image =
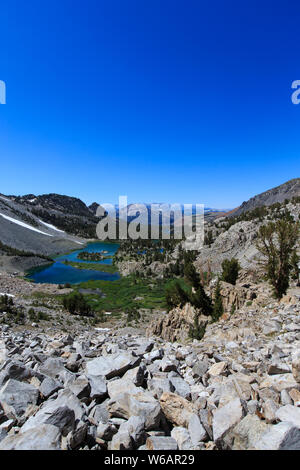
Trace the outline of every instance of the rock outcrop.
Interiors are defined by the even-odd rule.
[[[189,335],[190,328],[194,325],[194,320],[197,310],[189,304],[187,304],[182,308],[178,307],[173,309],[169,312],[162,315],[152,321],[147,329],[147,334],[150,336],[154,335],[159,336],[165,340],[173,342],[176,341],[186,341]],[[210,317],[206,317],[202,315],[198,317],[199,325],[204,327],[208,322]]]

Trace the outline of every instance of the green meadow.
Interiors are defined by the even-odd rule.
[[[117,314],[134,308],[143,309],[166,309],[167,307],[165,300],[165,288],[172,280],[167,280],[147,279],[143,278],[141,279],[134,276],[128,276],[112,282],[102,281],[90,281],[74,286],[74,290],[85,289],[93,289],[100,288],[105,297],[93,294],[85,294],[86,299],[94,311],[108,311]]]

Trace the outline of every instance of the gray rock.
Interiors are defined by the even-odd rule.
[[[135,350],[134,348],[135,353],[139,356],[143,356],[144,355],[152,350],[154,345],[154,341],[150,340],[146,340],[148,341],[143,341]]]
[[[203,361],[195,363],[192,368],[193,377],[197,378],[201,378],[208,370],[210,366],[209,362],[207,361]]]
[[[64,363],[61,359],[57,358],[49,357],[39,368],[39,372],[44,375],[48,376],[59,381],[62,381],[63,383],[67,383],[67,382],[75,379],[76,377],[77,376],[65,368]]]
[[[192,450],[193,446],[189,432],[186,428],[178,426],[177,426],[172,429],[171,433],[171,437],[174,438],[177,443],[179,451],[180,450]]]
[[[256,443],[260,438],[260,436],[268,430],[271,427],[259,419],[256,415],[251,415],[249,414],[241,420],[239,424],[235,427],[233,431],[234,439],[233,450],[242,450],[253,449]]]
[[[39,395],[39,390],[33,386],[29,384],[17,381],[13,379],[9,379],[5,384],[0,391],[0,403],[6,414],[9,418],[20,417],[24,414],[26,410],[29,405],[34,405],[37,403]]]
[[[98,425],[97,430],[97,437],[106,441],[110,441],[114,435],[115,434],[117,433],[117,428],[113,424],[108,422],[106,423],[101,423],[101,421]]]
[[[74,426],[76,421],[81,420],[85,412],[81,405],[81,404],[77,397],[69,390],[60,391],[58,397],[54,400],[49,400],[45,402],[37,413],[29,418],[22,427],[22,431],[26,431],[42,424],[46,424],[50,422],[50,420],[52,425],[54,420],[56,426],[70,431]]]
[[[194,446],[198,446],[200,442],[201,442],[207,439],[207,434],[203,426],[202,425],[198,415],[194,414],[193,414],[189,420],[188,429],[191,439],[192,443]]]
[[[231,439],[225,439],[228,434],[242,419],[245,415],[245,406],[243,402],[239,399],[234,399],[226,405],[216,410],[213,416],[213,439],[216,444],[219,448],[227,448],[230,444]]]
[[[107,386],[105,378],[102,376],[95,376],[87,375],[87,378],[89,382],[90,388],[90,397],[93,399],[102,399],[107,396]]]
[[[175,376],[170,374],[169,373],[168,378],[172,385],[174,389],[169,391],[173,391],[177,394],[188,400],[192,399],[191,398],[191,390],[189,384],[183,379],[179,376]]]
[[[272,399],[268,399],[267,401],[263,403],[263,413],[265,417],[267,423],[275,423],[276,421],[276,414],[278,407],[278,406]]]
[[[25,432],[20,432],[19,434],[8,436],[0,442],[0,450],[60,450],[61,437],[61,433],[57,427],[50,424],[43,424],[36,427]]]
[[[129,420],[121,425],[118,432],[114,435],[111,443],[110,450],[124,450],[135,449],[144,444],[146,439],[146,434],[144,429],[145,425],[145,419],[139,416],[132,416]]]
[[[155,349],[157,350],[152,350],[152,351],[144,355],[144,359],[148,362],[150,363],[151,362],[162,359],[164,355],[164,350],[162,349]]]
[[[145,419],[145,430],[158,429],[161,418],[161,409],[158,401],[154,399],[152,395],[148,392],[143,392],[133,393],[135,394],[125,393],[121,394],[109,401],[108,408],[111,417],[123,418],[128,419],[132,416],[140,416]]]
[[[87,398],[90,396],[91,387],[89,382],[87,378],[82,376],[74,380],[68,387],[72,392],[74,395],[80,399]]]
[[[146,378],[147,372],[146,368],[144,364],[140,364],[139,366],[129,370],[124,374],[123,379],[127,379],[131,381],[138,387],[143,386],[144,383]]]
[[[0,428],[0,442],[7,436],[7,432],[6,430],[2,428],[1,430]]]
[[[0,431],[4,430],[5,432],[9,432],[13,426],[15,422],[13,419],[8,419],[10,420],[7,420],[2,423],[1,423],[0,427]]]
[[[297,407],[289,404],[276,409],[276,418],[281,421],[287,421],[291,423],[300,429],[300,408]]]
[[[176,440],[172,437],[149,437],[146,442],[146,446],[147,450],[177,450],[178,448]]]
[[[293,401],[290,396],[287,390],[282,390],[280,396],[280,400],[282,405],[292,405],[293,403]]]
[[[293,388],[297,388],[298,385],[293,376],[290,372],[285,374],[278,374],[269,376],[263,380],[264,381],[260,383],[260,389],[267,388],[272,388],[276,391],[280,393],[283,390],[290,390]]]
[[[107,383],[107,386],[108,394],[110,398],[114,398],[118,395],[122,393],[137,393],[143,389],[141,389],[135,386],[133,382],[127,379],[121,378],[122,379],[117,379]]]
[[[250,400],[247,402],[247,406],[249,414],[255,415],[258,410],[258,401],[256,400]]]
[[[4,341],[0,341],[0,367],[4,364],[7,358],[7,354],[8,352],[6,348],[5,342]],[[3,326],[2,327],[2,331],[4,332],[5,330]]]
[[[261,435],[255,444],[254,449],[259,450],[300,450],[300,429],[296,427],[291,423],[287,422],[282,422],[271,427],[268,431]]]
[[[68,434],[67,439],[67,447],[71,449],[76,449],[83,444],[86,438],[88,427],[87,423],[79,422],[75,430],[72,431]]]
[[[291,372],[290,368],[287,364],[275,362],[268,367],[268,374],[271,375],[282,374],[289,373]]]
[[[164,392],[171,392],[175,389],[174,388],[171,383],[171,381],[164,377],[153,377],[153,378],[147,381],[147,386],[148,390],[152,393],[155,398],[159,399]]]
[[[138,357],[134,357],[130,352],[123,351],[120,353],[113,354],[106,356],[101,356],[94,359],[86,363],[86,374],[89,376],[105,376],[107,380],[116,376],[121,376],[130,368],[137,366],[140,360]]]
[[[15,360],[11,360],[0,373],[0,384],[1,388],[9,379],[12,379],[17,380],[21,382],[29,379],[36,374],[33,370],[26,367],[20,362]]]
[[[292,370],[293,376],[296,382],[300,383],[300,349],[293,353],[292,362]]]
[[[212,415],[210,410],[208,409],[202,409],[200,410],[199,411],[199,415],[201,423],[206,431],[207,435],[208,435],[210,440],[213,440],[212,420]]]
[[[100,404],[95,406],[91,411],[89,415],[89,420],[91,420],[91,422],[97,426],[100,423],[107,423],[109,419],[109,414],[107,406],[109,400],[106,400],[106,401]]]
[[[179,362],[175,360],[171,360],[166,356],[164,356],[161,361],[160,366],[160,367],[163,373],[164,372],[177,371],[178,363]]]
[[[264,323],[263,330],[263,334],[268,335],[275,333],[279,333],[281,330],[281,323],[277,321],[267,321]]]
[[[61,383],[54,379],[50,377],[46,377],[41,384],[39,388],[40,392],[41,393],[43,397],[47,398],[59,390],[63,387]]]
[[[66,406],[63,406],[58,408],[52,413],[48,417],[44,422],[46,424],[51,424],[57,427],[61,432],[63,436],[66,436],[69,432],[74,430],[75,422],[75,412]]]

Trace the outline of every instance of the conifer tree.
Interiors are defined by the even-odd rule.
[[[223,306],[221,293],[220,280],[218,280],[216,287],[214,303],[212,315],[212,318],[214,322],[218,321],[221,316],[223,315],[224,311]]]
[[[299,222],[293,222],[285,218],[277,220],[276,222],[270,222],[266,225],[261,226],[259,230],[256,246],[257,248],[262,254],[264,258],[263,262],[261,263],[266,275],[274,289],[275,296],[279,299],[285,294],[289,286],[289,278],[291,271],[292,265],[291,261],[295,246],[299,236]]]

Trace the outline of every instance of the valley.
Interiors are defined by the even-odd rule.
[[[299,360],[300,342],[299,228],[300,204],[299,186],[294,181],[279,189],[269,190],[266,196],[253,198],[250,211],[206,214],[204,246],[192,251],[186,249],[187,240],[122,240],[101,242],[92,238],[90,230],[72,232],[70,220],[63,225],[57,214],[65,214],[71,207],[82,228],[88,222],[96,228],[94,215],[78,201],[64,196],[5,197],[0,227],[0,449],[31,449],[158,450],[292,449],[300,446],[300,423],[298,415],[300,396]],[[271,246],[275,269],[271,271],[266,263],[266,247]],[[288,193],[288,198],[273,202],[276,196]],[[278,239],[288,258],[281,258]],[[50,216],[40,213],[46,210],[43,201],[47,201]]]

